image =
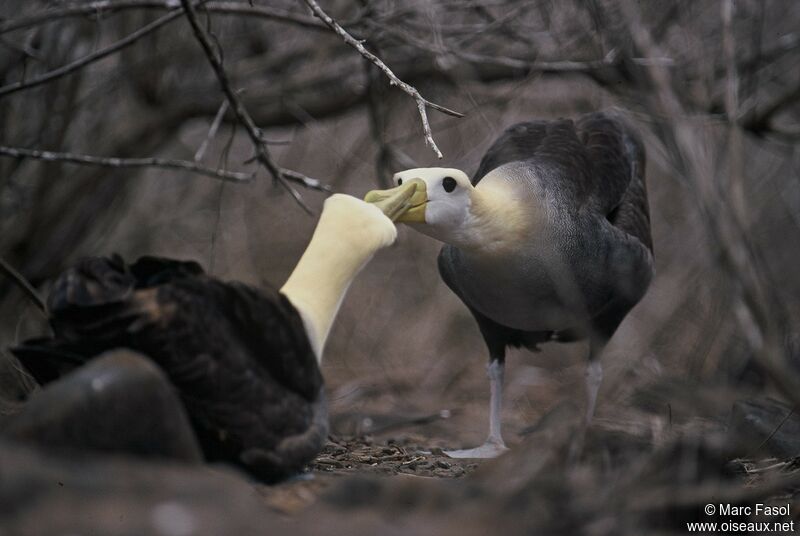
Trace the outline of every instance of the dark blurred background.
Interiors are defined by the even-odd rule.
[[[734,399],[765,393],[790,399],[797,380],[791,366],[800,292],[800,4],[791,0],[636,1],[324,1],[321,6],[427,99],[465,114],[459,119],[428,109],[433,136],[445,157],[440,162],[425,142],[415,103],[312,14],[303,1],[209,2],[197,12],[219,51],[232,85],[267,138],[274,161],[356,197],[385,184],[395,170],[440,164],[473,173],[485,149],[509,124],[533,118],[573,117],[583,112],[614,108],[641,133],[648,149],[647,174],[657,274],[646,297],[625,320],[603,357],[607,373],[599,398],[598,422],[644,427],[657,437],[667,427],[725,413]],[[178,2],[60,2],[5,0],[0,9],[0,146],[110,157],[164,157],[192,160],[207,140],[199,160],[205,166],[257,173],[252,184],[234,184],[179,170],[108,168],[0,157],[0,255],[45,294],[52,277],[81,256],[118,253],[129,259],[147,253],[197,260],[218,277],[280,287],[303,252],[326,194],[292,183],[314,214],[309,215],[253,161],[253,144],[228,110],[219,129],[211,128],[225,97],[185,18],[179,17],[105,58],[43,84],[4,95],[3,88],[44,74],[113,44],[169,13]],[[439,279],[435,262],[439,243],[401,227],[396,245],[379,254],[352,286],[332,333],[323,366],[335,421],[388,414],[423,415],[449,409],[453,417],[418,429],[433,444],[461,446],[481,442],[487,426],[486,348],[469,313]],[[564,399],[582,402],[585,344],[546,346],[541,354],[516,351],[509,356],[504,415],[508,441]],[[43,331],[41,315],[8,279],[0,279],[0,348]],[[30,386],[7,353],[0,368],[6,412]]]

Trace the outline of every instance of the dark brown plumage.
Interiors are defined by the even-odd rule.
[[[321,373],[300,316],[288,299],[274,289],[257,290],[240,283],[223,282],[206,275],[198,264],[145,256],[129,266],[116,256],[83,260],[58,278],[48,299],[54,336],[30,341],[13,350],[38,381],[44,384],[108,349],[125,346],[146,355],[162,368],[181,396],[207,459],[236,463],[261,480],[274,481],[299,471],[320,449],[327,435],[327,418]]]

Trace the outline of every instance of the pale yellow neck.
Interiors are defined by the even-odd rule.
[[[455,245],[464,249],[493,254],[518,247],[525,234],[531,232],[532,216],[529,210],[525,210],[524,201],[510,184],[482,182],[471,193],[471,203],[468,217],[463,228],[459,229]]]
[[[350,196],[336,194],[326,200],[323,211],[310,243],[281,291],[292,303],[302,316],[310,342],[319,362],[321,362],[325,344],[336,315],[351,282],[372,257],[377,250],[391,244],[396,237],[396,229],[393,223],[376,207]]]

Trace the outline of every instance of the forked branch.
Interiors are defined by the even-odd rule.
[[[248,182],[253,179],[251,174],[210,168],[185,160],[159,158],[133,158],[101,157],[89,155],[0,146],[0,156],[15,158],[29,158],[49,162],[61,162],[112,168],[133,168],[150,167],[183,170],[226,181],[237,182]]]
[[[319,18],[348,44],[354,48],[366,59],[378,67],[389,79],[391,85],[398,87],[412,98],[416,102],[422,124],[426,142],[436,154],[438,158],[442,158],[442,154],[433,138],[427,114],[427,107],[455,117],[463,117],[463,114],[427,100],[419,92],[416,88],[398,78],[390,68],[378,57],[366,49],[361,41],[355,38],[321,8],[315,0],[304,0],[314,14]]]
[[[253,144],[258,162],[266,168],[273,178],[287,190],[301,207],[308,213],[312,213],[298,192],[290,185],[289,181],[297,182],[307,187],[322,190],[328,190],[317,181],[295,172],[290,172],[278,166],[272,159],[261,131],[257,126],[237,93],[232,87],[229,79],[221,60],[218,56],[207,32],[198,21],[196,12],[190,0],[181,0],[188,20],[196,37],[215,73],[221,87],[237,119],[244,127]]]

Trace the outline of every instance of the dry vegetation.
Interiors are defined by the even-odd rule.
[[[533,117],[560,117],[613,106],[643,133],[648,153],[647,177],[658,273],[648,294],[622,325],[603,357],[607,371],[596,421],[585,439],[583,459],[574,464],[565,459],[579,422],[568,403],[582,404],[583,344],[548,347],[540,354],[512,353],[508,363],[505,420],[513,452],[492,463],[436,475],[438,458],[423,459],[431,476],[465,476],[450,483],[409,478],[318,477],[318,481],[263,491],[271,510],[284,494],[297,500],[289,522],[297,533],[325,530],[372,533],[484,533],[488,530],[535,533],[641,534],[653,528],[684,534],[686,521],[711,520],[700,511],[707,502],[753,503],[775,496],[800,508],[793,491],[800,483],[793,463],[764,464],[770,441],[742,442],[730,416],[734,402],[768,396],[784,400],[786,410],[799,403],[800,189],[800,3],[789,0],[515,2],[511,0],[425,1],[226,1],[120,0],[75,2],[6,0],[0,4],[0,254],[43,294],[52,276],[81,256],[118,252],[129,258],[148,253],[197,259],[216,275],[258,284],[281,284],[302,252],[328,189],[360,196],[398,169],[442,163],[473,172],[485,148],[507,125]],[[354,285],[335,328],[324,365],[336,440],[322,456],[341,461],[342,444],[355,460],[345,473],[403,473],[368,469],[384,457],[414,455],[414,449],[467,445],[484,439],[487,393],[482,339],[466,310],[441,282],[435,268],[437,243],[402,229],[396,246],[380,254]],[[45,330],[35,305],[9,278],[0,277],[0,348]],[[0,414],[12,412],[32,387],[6,353],[0,363]]]

